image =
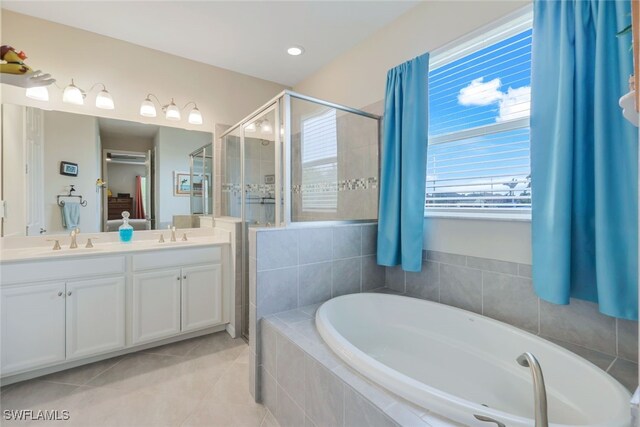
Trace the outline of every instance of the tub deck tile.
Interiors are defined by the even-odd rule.
[[[366,419],[379,426],[455,427],[460,425],[434,415],[428,411],[418,407],[366,379],[347,365],[327,346],[315,327],[315,312],[319,306],[318,304],[264,317],[261,321],[267,324],[266,329],[275,331],[275,342],[287,340],[294,348],[285,349],[288,356],[299,349],[305,353],[305,370],[300,386],[304,387],[304,395],[301,400],[287,393],[287,400],[281,402],[272,395],[274,389],[282,393],[291,388],[290,384],[281,384],[280,370],[285,368],[285,363],[278,364],[276,378],[263,371],[269,384],[263,385],[262,390],[266,394],[267,406],[276,418],[285,424],[293,419],[300,420],[300,413],[291,409],[299,408],[304,411],[305,426],[313,427],[328,422],[345,422],[363,411],[369,412]],[[287,358],[283,346],[276,346],[275,361],[283,361]],[[331,401],[318,403],[316,397],[331,394]],[[347,405],[352,405],[356,400],[359,404],[354,413],[346,411]],[[318,372],[322,372],[321,378],[316,378]],[[334,393],[327,393],[331,389]]]

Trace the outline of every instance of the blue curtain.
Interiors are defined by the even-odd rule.
[[[403,270],[417,272],[421,270],[422,258],[427,140],[427,111],[428,53],[398,66],[388,71],[387,78],[382,145],[381,150],[381,167],[377,257],[378,264],[388,266],[402,265]]]
[[[598,303],[601,312],[610,316],[638,320],[638,238],[638,176],[637,161],[638,151],[637,130],[623,118],[617,100],[628,91],[628,76],[633,73],[629,37],[615,37],[630,21],[630,1],[603,1],[593,0],[547,1],[535,0],[534,7],[532,70],[531,137],[533,274],[534,288],[542,299],[558,304],[568,304],[571,297]]]

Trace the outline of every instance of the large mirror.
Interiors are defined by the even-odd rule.
[[[2,236],[13,236],[61,234],[79,228],[83,233],[117,231],[122,222],[122,211],[128,211],[133,229],[164,229],[173,225],[179,228],[198,227],[200,215],[209,215],[213,212],[212,199],[212,147],[213,135],[209,133],[56,111],[49,111],[23,106],[2,104],[2,190],[3,208]]]

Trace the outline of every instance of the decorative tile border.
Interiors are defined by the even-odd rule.
[[[336,182],[328,182],[308,184],[298,184],[292,185],[292,193],[297,194],[306,193],[337,192],[358,190],[377,189],[378,187],[378,181],[377,177],[370,177],[366,178],[356,178],[344,180],[340,180]]]

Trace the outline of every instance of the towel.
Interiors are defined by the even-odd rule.
[[[65,202],[61,208],[62,212],[62,226],[68,230],[73,230],[77,228],[79,224],[80,218],[80,204],[76,202]]]

